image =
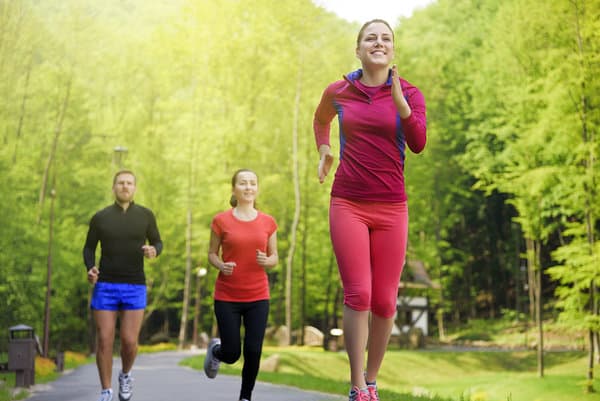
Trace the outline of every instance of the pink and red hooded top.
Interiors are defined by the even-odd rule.
[[[343,79],[330,84],[325,90],[315,113],[313,124],[317,148],[323,144],[330,145],[330,122],[337,113],[340,130],[340,161],[336,171],[330,196],[362,201],[391,202],[402,202],[407,199],[404,182],[404,167],[406,146],[415,153],[422,152],[426,143],[426,110],[424,98],[419,89],[403,79],[399,78],[404,96],[413,112],[406,120],[401,118],[394,103],[391,93],[391,70],[386,83],[378,87],[368,87],[361,83],[362,69],[347,74]]]

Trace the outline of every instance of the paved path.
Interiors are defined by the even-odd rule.
[[[237,376],[218,375],[215,379],[208,379],[203,372],[186,367],[179,366],[178,362],[183,358],[204,353],[204,351],[196,352],[188,351],[178,352],[174,351],[139,355],[134,366],[134,395],[131,401],[238,401],[241,379]],[[54,382],[32,386],[29,401],[97,401],[100,390],[96,364],[88,364],[66,373]],[[305,391],[290,387],[257,382],[253,395],[253,401],[342,401],[345,397],[314,392]],[[113,389],[118,388],[117,378],[120,361],[115,359],[113,366]],[[112,401],[119,401],[116,393]]]

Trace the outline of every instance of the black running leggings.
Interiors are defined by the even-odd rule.
[[[241,357],[241,325],[243,321],[244,329],[243,354],[244,358],[241,389],[239,399],[246,399],[251,400],[251,396],[259,369],[262,348],[269,312],[269,300],[263,300],[252,302],[231,302],[214,300],[214,309],[217,321],[221,343],[220,347],[215,347],[214,354],[220,361],[230,364],[234,363]]]

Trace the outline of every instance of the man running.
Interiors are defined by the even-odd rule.
[[[111,205],[99,211],[92,217],[83,251],[83,257],[87,272],[88,281],[94,286],[90,307],[96,324],[97,347],[96,360],[102,388],[101,395],[98,401],[112,401],[113,393],[111,381],[112,377],[113,347],[117,317],[120,321],[120,349],[122,367],[119,373],[119,401],[129,401],[132,396],[132,380],[131,372],[137,352],[139,335],[146,305],[146,289],[144,269],[144,257],[151,259],[156,257],[161,253],[163,246],[153,211],[134,203],[133,199],[136,188],[136,177],[130,170],[122,170],[115,174],[112,188],[116,201]],[[96,249],[99,241],[101,245],[99,269],[96,265]]]

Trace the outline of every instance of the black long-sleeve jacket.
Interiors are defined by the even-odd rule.
[[[116,203],[101,210],[94,215],[90,222],[86,240],[83,250],[83,259],[87,270],[96,265],[96,248],[99,241],[101,246],[101,254],[99,266],[99,281],[136,284],[145,284],[144,257],[142,246],[149,244],[155,247],[158,256],[162,251],[163,245],[153,212],[149,209],[132,202],[126,210]]]

